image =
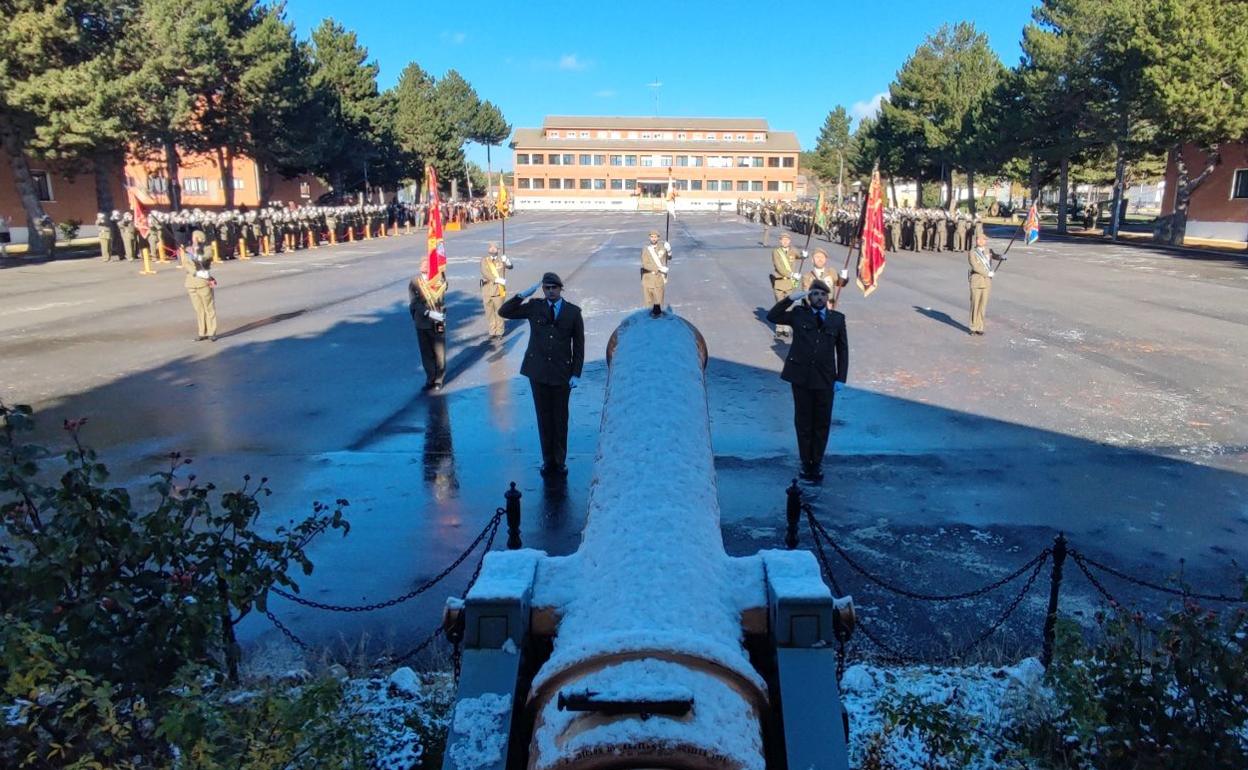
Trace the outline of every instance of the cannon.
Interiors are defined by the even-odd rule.
[[[836,684],[836,644],[852,629],[852,600],[832,597],[809,551],[764,551],[749,557],[728,557],[723,547],[705,386],[706,344],[695,327],[671,313],[639,311],[621,322],[606,348],[609,373],[586,522],[577,552],[554,557],[533,549],[491,552],[464,602],[448,602],[448,625],[461,629],[463,646],[461,675],[443,763],[444,770],[622,770],[626,768],[674,768],[681,770],[837,770],[847,767],[848,724]]]

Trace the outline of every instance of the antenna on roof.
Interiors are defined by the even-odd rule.
[[[646,86],[653,89],[654,103],[655,117],[659,117],[659,100],[660,90],[663,84],[656,76],[655,81],[646,84]]]

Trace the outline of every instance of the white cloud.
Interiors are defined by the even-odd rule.
[[[459,45],[465,42],[467,37],[466,33],[459,31],[454,32],[444,31],[440,33],[440,39],[444,42],[448,42],[455,45]]]
[[[609,89],[604,89],[595,92],[594,95],[600,98],[611,98],[616,96],[616,91]]]
[[[588,66],[587,63],[579,59],[577,54],[565,54],[560,57],[557,65],[559,69],[576,71],[585,69]]]
[[[888,92],[881,92],[876,94],[868,101],[858,101],[853,104],[848,112],[855,121],[860,121],[865,118],[873,117],[879,114],[881,102],[888,98]]]

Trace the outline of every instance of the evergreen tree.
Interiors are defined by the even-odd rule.
[[[487,150],[487,176],[491,169],[490,151],[493,146],[502,144],[510,134],[512,127],[506,122],[500,109],[488,100],[484,100],[479,106],[470,136],[471,140],[484,145]]]
[[[843,188],[847,155],[851,145],[850,128],[851,118],[843,106],[837,105],[826,117],[817,139],[815,151],[814,171],[823,179],[837,180],[837,201],[839,207],[843,203]]]
[[[328,109],[322,129],[325,135],[325,151],[318,161],[318,171],[327,178],[336,193],[358,188],[365,183],[370,163],[380,152],[373,120],[383,106],[377,85],[378,64],[368,61],[368,50],[360,45],[356,35],[330,19],[326,19],[313,31],[311,52],[313,67],[311,86],[320,98],[328,100]]]
[[[435,80],[413,61],[402,72],[394,90],[395,102],[394,132],[401,149],[416,158],[422,171],[425,164],[433,165],[441,181],[448,182],[464,173],[462,142],[450,116],[446,112],[444,98],[439,98]]]

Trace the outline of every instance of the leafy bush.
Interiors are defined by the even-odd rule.
[[[82,224],[81,220],[70,219],[59,224],[57,229],[60,231],[62,239],[67,241],[71,241],[77,237]]]
[[[306,576],[313,570],[305,547],[325,529],[348,530],[341,498],[333,507],[316,503],[309,517],[264,535],[257,529],[261,497],[270,494],[266,478],[221,495],[216,506],[211,499],[214,487],[182,474],[190,461],[174,453],[165,469],[153,474],[151,505],[139,508],[125,488],[107,486],[108,470],[80,439],[85,419],[65,422],[70,441],[55,482],[44,481],[45,467],[55,462],[48,451],[20,439],[34,427],[31,408],[0,406],[0,614],[4,614],[0,675],[6,701],[0,707],[0,767],[127,767],[128,757],[144,756],[137,766],[155,766],[169,747],[187,747],[179,767],[216,768],[228,757],[230,767],[312,767],[310,745],[345,752],[344,767],[353,748],[338,728],[353,724],[334,713],[342,691],[336,684],[312,685],[285,694],[274,689],[238,706],[215,686],[210,696],[188,699],[185,692],[207,692],[202,682],[225,678],[237,683],[240,653],[233,629],[252,610],[264,610],[272,586],[298,587],[286,573],[296,564]],[[233,753],[244,745],[246,763]]]
[[[1140,614],[1117,613],[1111,616],[1098,616],[1102,640],[1092,647],[1086,644],[1078,627],[1068,623],[1060,629],[1054,660],[1046,678],[1055,695],[1038,718],[1025,720],[1015,739],[1051,766],[1061,768],[1097,768],[1102,770],[1215,768],[1238,769],[1248,767],[1248,614],[1242,609],[1216,614],[1189,600],[1166,616],[1158,630],[1149,629]]]

